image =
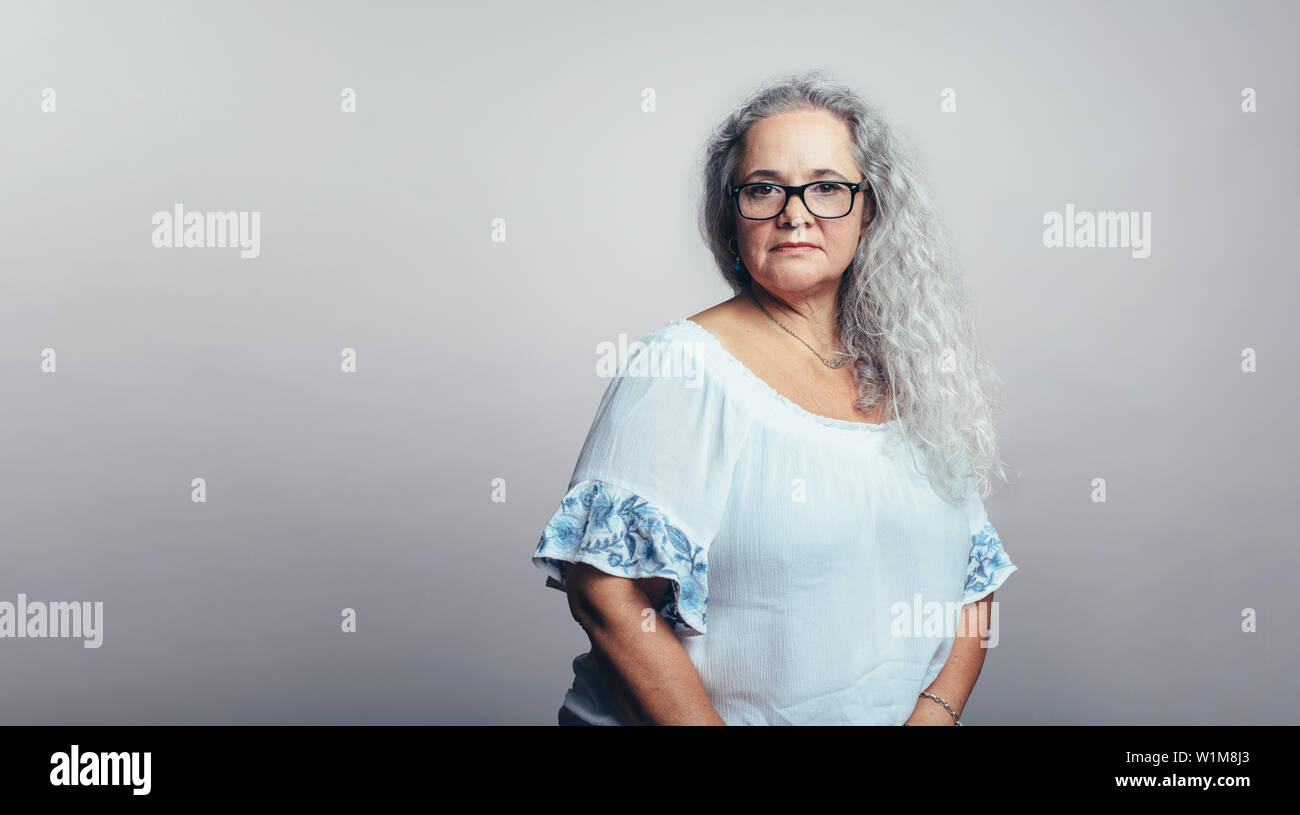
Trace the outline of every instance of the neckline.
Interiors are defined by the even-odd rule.
[[[688,318],[669,320],[668,325],[688,326],[696,333],[702,335],[710,346],[715,349],[726,364],[743,379],[748,381],[775,402],[784,406],[793,413],[824,427],[856,433],[876,433],[894,429],[902,424],[903,419],[893,419],[880,423],[858,422],[833,418],[812,412],[782,394],[750,369],[723,346],[720,340],[712,332]]]

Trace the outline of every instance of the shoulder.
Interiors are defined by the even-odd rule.
[[[690,321],[707,330],[721,341],[724,346],[732,348],[743,343],[744,339],[750,332],[750,325],[744,299],[740,294],[732,298],[689,317]]]
[[[762,369],[764,361],[770,359],[773,352],[769,337],[770,325],[762,315],[754,309],[748,297],[744,295],[736,296],[690,317],[690,321],[707,331],[718,347],[724,351],[729,360],[737,360],[749,371]]]
[[[688,415],[698,420],[715,413],[726,414],[729,424],[738,421],[748,394],[737,364],[723,343],[735,333],[737,322],[732,318],[728,301],[687,318],[673,319],[633,341],[621,340],[617,349],[611,347],[598,371],[611,379],[606,397],[617,412],[659,412],[666,416]]]
[[[625,334],[596,367],[598,375],[609,379],[580,460],[580,471],[636,491],[636,486],[661,487],[636,481],[661,464],[674,471],[695,466],[710,468],[735,462],[750,427],[749,409],[737,396],[722,355],[706,330],[686,319],[674,319],[632,341]],[[666,469],[658,478],[671,478],[673,474]]]
[[[728,351],[740,343],[747,331],[739,295],[683,319],[671,319],[660,327],[648,332],[627,347],[630,357],[647,351],[662,352],[665,344],[688,353],[691,348],[701,348],[705,346],[719,347]]]

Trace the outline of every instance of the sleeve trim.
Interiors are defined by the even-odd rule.
[[[636,494],[599,480],[585,479],[573,484],[544,530],[531,561],[548,574],[546,585],[565,590],[564,564],[581,561],[610,574],[629,578],[664,577],[672,582],[672,594],[658,613],[681,635],[696,635],[706,633],[707,562],[705,549],[696,544],[655,505]]]
[[[1011,560],[1003,548],[999,536],[991,523],[985,522],[982,528],[972,535],[972,544],[963,599],[964,604],[976,602],[995,590],[1018,568]]]

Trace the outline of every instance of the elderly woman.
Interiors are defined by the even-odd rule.
[[[671,320],[636,343],[604,394],[565,496],[532,555],[590,638],[591,650],[573,660],[574,680],[559,712],[561,724],[957,724],[986,656],[993,590],[1015,570],[984,510],[991,470],[1006,478],[994,442],[995,375],[977,355],[969,311],[913,164],[879,112],[817,72],[763,88],[729,116],[706,149],[701,230],[735,297],[686,319]],[[691,365],[654,364],[675,357]]]

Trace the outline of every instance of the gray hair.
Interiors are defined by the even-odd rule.
[[[854,161],[872,188],[865,201],[872,218],[843,277],[837,295],[838,329],[842,346],[852,357],[860,410],[871,411],[889,394],[894,416],[927,457],[941,463],[926,470],[937,493],[958,502],[972,476],[982,499],[991,493],[991,472],[1008,479],[998,453],[993,413],[1000,408],[1000,379],[978,350],[972,315],[961,279],[914,157],[878,109],[819,70],[770,82],[752,94],[713,132],[705,151],[698,227],[725,280],[738,295],[754,284],[746,268],[734,269],[736,255],[728,246],[737,235],[736,217],[729,189],[744,153],[746,133],[755,122],[775,114],[812,109],[827,111],[848,125]]]

